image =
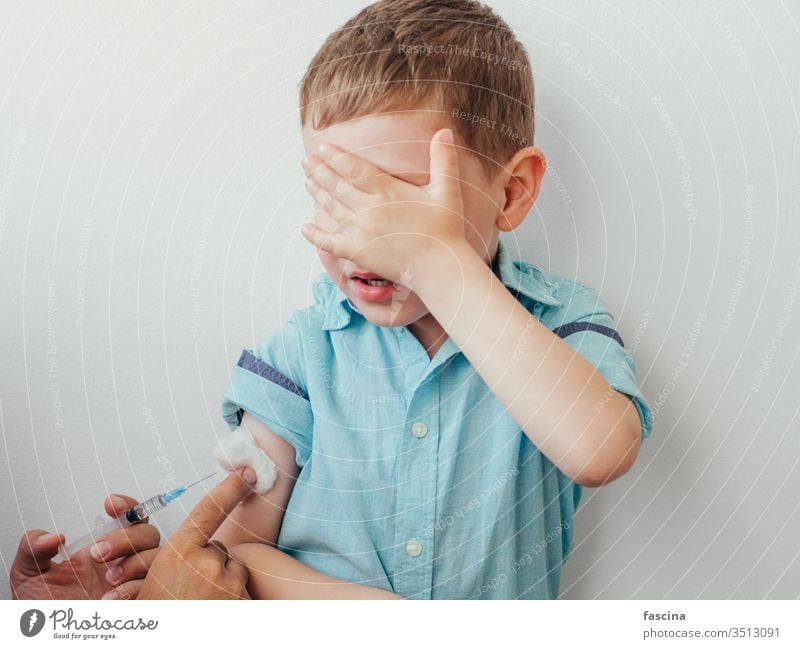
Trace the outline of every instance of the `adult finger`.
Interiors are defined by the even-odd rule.
[[[11,568],[11,577],[31,577],[39,575],[50,567],[50,561],[58,552],[59,545],[64,542],[63,534],[49,533],[43,530],[31,530],[24,533],[20,541],[17,552]]]
[[[104,508],[107,514],[112,517],[117,517],[123,514],[132,507],[138,504],[140,502],[132,497],[120,494],[110,494],[104,501]],[[143,522],[147,522],[148,519],[143,519]]]
[[[226,569],[230,574],[237,584],[241,584],[243,590],[247,593],[246,588],[249,578],[249,571],[246,566],[235,558],[231,557],[227,564]]]
[[[177,548],[186,546],[205,547],[210,539],[222,523],[239,503],[251,490],[252,486],[256,481],[256,475],[251,467],[241,467],[233,472],[209,492],[194,508],[170,538],[170,544]]]
[[[116,586],[103,595],[101,599],[107,600],[112,599],[132,600],[137,598],[145,579],[137,579],[120,584]]]
[[[110,566],[105,575],[107,581],[112,585],[118,585],[130,581],[138,579],[143,579],[147,574],[152,563],[160,551],[160,548],[156,548],[137,553],[120,561],[116,565]]]
[[[116,530],[104,536],[90,547],[90,555],[95,562],[106,562],[138,552],[151,549],[158,546],[160,541],[160,532],[151,524],[139,523],[134,525]]]
[[[208,542],[207,547],[213,549],[218,553],[221,558],[223,566],[226,565],[229,559],[229,554],[227,549],[225,545],[220,541],[213,539]]]

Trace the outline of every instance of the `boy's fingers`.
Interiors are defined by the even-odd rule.
[[[316,183],[316,182],[309,178],[305,184],[306,191],[311,195],[315,202],[315,205],[319,205],[323,207],[327,207],[327,205],[330,201],[330,195]]]
[[[458,163],[458,151],[453,139],[453,133],[451,129],[442,129],[435,133],[430,146],[430,186],[445,194],[458,191],[459,168]]]
[[[339,201],[336,195],[332,195],[314,182],[306,182],[306,189],[315,201],[315,204],[320,206],[332,218],[338,222],[345,220],[351,214],[350,210]]]
[[[359,209],[359,206],[363,206],[367,195],[355,188],[350,181],[342,177],[333,169],[328,165],[323,163],[315,166],[308,171],[308,177],[320,188],[325,191],[341,203],[353,209]],[[306,187],[311,189],[311,187],[307,181]]]
[[[339,175],[360,191],[373,194],[379,187],[379,178],[387,174],[366,160],[350,153],[344,151],[330,144],[326,143],[320,147],[318,155]]]
[[[311,223],[304,223],[300,229],[304,237],[317,248],[341,258],[350,258],[350,253],[348,241],[343,235],[328,232]]]
[[[256,483],[256,475],[250,467],[240,467],[215,487],[196,505],[187,518],[170,538],[170,543],[179,548],[186,546],[205,547],[208,541],[227,517],[245,496],[251,492],[252,485]],[[248,481],[243,474],[247,474],[252,479]]]
[[[11,568],[11,574],[23,577],[32,577],[38,575],[49,567],[51,559],[58,553],[58,547],[64,540],[64,535],[49,533],[43,530],[32,530],[23,534],[19,544],[18,551]]]

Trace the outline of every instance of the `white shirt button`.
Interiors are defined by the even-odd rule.
[[[427,425],[422,422],[415,422],[412,426],[411,431],[414,436],[418,438],[422,438],[427,434],[428,430]]]
[[[419,556],[422,552],[422,545],[417,539],[411,539],[406,544],[406,550],[407,554],[413,557]]]

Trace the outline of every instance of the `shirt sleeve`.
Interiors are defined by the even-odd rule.
[[[564,298],[564,304],[553,327],[553,332],[562,338],[591,363],[603,376],[612,388],[631,397],[640,417],[643,441],[652,432],[653,418],[650,407],[637,387],[635,360],[625,348],[622,338],[614,328],[614,319],[607,306],[599,296],[590,288],[575,281],[575,289],[571,296]]]
[[[313,415],[307,391],[299,326],[293,317],[281,329],[263,339],[254,350],[244,349],[232,373],[230,384],[223,397],[222,413],[231,431],[240,425],[244,411],[249,412],[296,449],[296,464],[301,468],[308,460],[311,451],[313,424]]]

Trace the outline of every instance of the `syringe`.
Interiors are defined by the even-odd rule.
[[[66,546],[60,544],[58,556],[64,562],[74,553],[113,531],[141,522],[153,514],[162,510],[171,502],[178,498],[188,489],[217,474],[217,471],[199,480],[184,487],[180,487],[154,496],[134,506],[116,518],[108,519],[98,516],[95,522],[95,527],[86,534],[73,541]]]

